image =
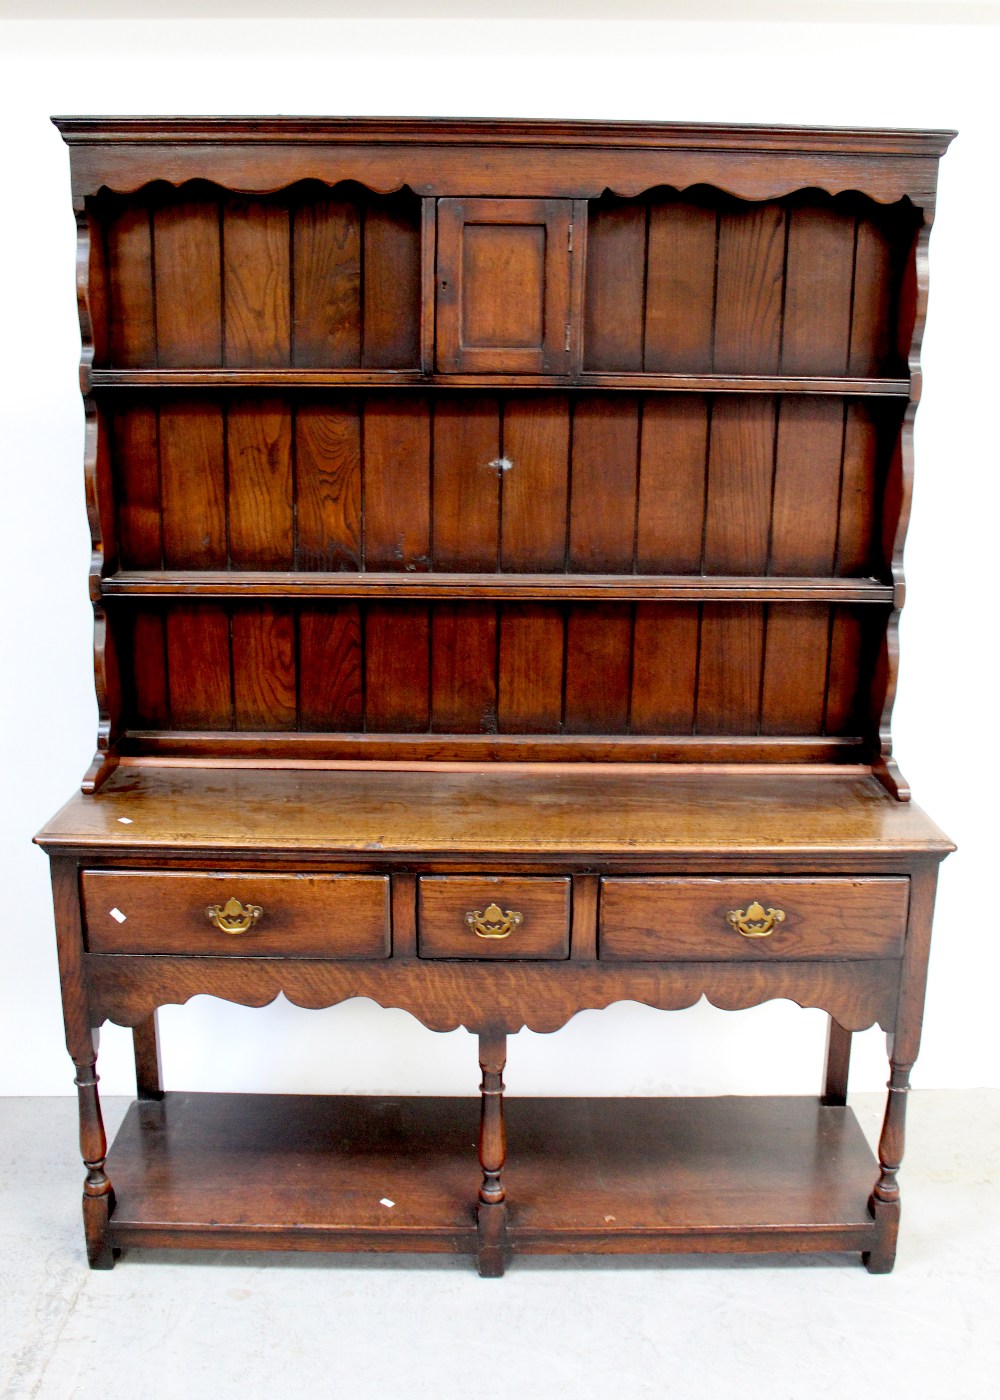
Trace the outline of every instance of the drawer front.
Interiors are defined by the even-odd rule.
[[[425,877],[419,879],[418,928],[418,947],[421,958],[499,959],[566,959],[569,953],[570,903],[570,882],[569,878],[445,877]]]
[[[91,952],[258,956],[296,956],[338,959],[387,958],[390,950],[389,881],[387,876],[226,873],[164,873],[93,871],[81,875],[87,945]]]
[[[604,960],[625,961],[893,958],[901,955],[907,917],[909,880],[901,877],[871,878],[606,878],[601,881],[599,917],[599,956]]]

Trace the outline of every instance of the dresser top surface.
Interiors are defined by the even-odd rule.
[[[479,770],[212,768],[121,765],[95,796],[75,795],[36,838],[45,847],[159,852],[205,850],[244,853],[419,854],[596,857],[737,855],[912,854],[943,855],[955,848],[918,806],[893,800],[872,777],[857,772],[819,773],[627,769],[621,766],[573,770],[492,766]]]

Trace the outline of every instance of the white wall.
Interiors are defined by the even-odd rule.
[[[269,113],[497,115],[957,126],[962,134],[942,164],[925,356],[925,399],[918,415],[916,492],[907,558],[910,594],[904,619],[896,749],[919,799],[961,846],[943,869],[924,1043],[915,1081],[922,1086],[998,1085],[991,998],[1000,977],[1000,938],[990,846],[998,833],[995,813],[996,611],[989,611],[998,510],[997,459],[991,444],[1000,207],[996,142],[1000,30],[989,25],[926,23],[927,15],[989,17],[995,6],[870,6],[806,7],[839,23],[690,23],[529,20],[132,21],[8,20],[0,24],[0,103],[4,133],[0,262],[0,378],[6,586],[0,824],[3,877],[0,1093],[63,1093],[71,1086],[63,1045],[46,862],[29,837],[72,791],[92,753],[95,727],[86,578],[89,548],[82,489],[82,414],[76,384],[78,345],[67,152],[47,119],[50,113]],[[173,1086],[347,1088],[464,1093],[476,1085],[474,1046],[464,1032],[435,1037],[405,1015],[357,1002],[325,1012],[304,1012],[281,1003],[257,1012],[203,999],[161,1013],[168,1080]],[[517,1036],[507,1078],[511,1092],[813,1090],[817,1084],[825,1018],[782,1003],[733,1016],[702,1006],[668,1016],[629,1004],[580,1016],[556,1037]],[[128,1035],[111,1026],[104,1033],[101,1068],[106,1092],[132,1091]],[[885,1080],[883,1038],[874,1030],[857,1039],[855,1087],[874,1088]],[[898,11],[910,23],[853,23],[844,16]],[[627,14],[664,13],[665,6],[636,4]]]

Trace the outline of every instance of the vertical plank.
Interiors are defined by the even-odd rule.
[[[493,571],[497,568],[500,482],[500,412],[496,397],[464,396],[439,399],[434,406],[432,463],[433,521],[432,555],[434,568],[449,570]]]
[[[628,729],[632,640],[632,608],[622,604],[590,604],[569,607],[567,618],[564,718],[566,731],[572,733],[622,734]]]
[[[214,366],[222,365],[222,327],[220,233],[220,212],[217,200],[206,195],[198,200],[169,199],[154,209],[153,221],[158,362],[161,367]]]
[[[562,609],[550,604],[506,605],[500,611],[499,680],[498,724],[500,731],[506,733],[556,733],[561,725],[565,627]]]
[[[372,198],[365,212],[363,243],[363,341],[362,364],[370,368],[416,367],[420,364],[421,257],[419,203],[408,191],[396,195]]]
[[[365,727],[370,732],[426,732],[429,727],[429,619],[426,605],[373,604],[367,608],[364,627],[365,671]]]
[[[290,230],[288,209],[273,201],[228,197],[223,207],[224,337],[224,364],[236,367],[286,367],[290,361]]]
[[[733,201],[724,206],[720,215],[719,232],[714,367],[717,372],[772,374],[778,371],[781,335],[781,317],[785,245],[785,211],[779,203],[742,204]]]
[[[290,410],[281,399],[233,400],[227,416],[227,449],[231,564],[236,569],[290,569],[293,565],[293,526]]]
[[[89,241],[89,254],[86,297],[89,309],[95,366],[102,367],[109,364],[109,341],[110,319],[107,255],[105,243],[105,230],[107,222],[107,202],[100,197],[86,200],[87,230]]]
[[[700,734],[755,734],[758,728],[764,625],[764,608],[758,604],[705,604],[702,611],[696,718],[696,732]]]
[[[360,609],[358,604],[353,602],[329,607],[305,605],[299,613],[299,725],[304,731],[361,731],[363,724],[363,666]]]
[[[223,417],[219,404],[200,397],[191,399],[166,396],[161,402],[159,421],[164,563],[167,568],[194,569],[226,568],[228,558]]]
[[[299,404],[295,416],[296,568],[307,570],[358,570],[361,566],[361,421],[359,404],[352,398],[338,398],[323,402],[306,401]]]
[[[431,729],[448,733],[495,733],[498,727],[497,660],[497,613],[493,604],[437,604],[432,611]]]
[[[763,573],[767,565],[776,424],[776,404],[770,397],[718,397],[713,408],[707,494],[704,565],[708,574],[746,574]]]
[[[828,680],[824,729],[828,735],[849,735],[858,731],[864,637],[862,619],[858,609],[835,607],[831,609]]]
[[[156,340],[152,262],[152,242],[149,211],[143,204],[136,203],[126,207],[111,207],[106,232],[109,317],[109,351],[111,364],[122,367],[147,367],[156,365]]]
[[[512,465],[501,479],[501,569],[518,572],[555,572],[565,568],[566,552],[570,417],[569,401],[565,394],[510,396],[503,409],[503,454]]]
[[[363,411],[364,539],[365,567],[372,569],[429,569],[430,535],[430,415],[427,400],[421,397],[395,398],[377,395],[366,398]]]
[[[575,403],[572,434],[569,551],[569,569],[584,572],[631,572],[634,553],[639,424],[639,399],[629,395],[606,396],[582,395]]]
[[[893,246],[885,212],[866,203],[865,210],[858,216],[854,272],[854,289],[848,373],[859,376],[875,376],[888,373],[892,362],[895,336],[892,320],[894,289]]]
[[[695,199],[658,196],[651,202],[649,218],[644,367],[647,372],[708,372],[712,366],[712,342],[716,263],[717,211],[713,204]]]
[[[149,403],[139,402],[119,410],[113,418],[114,459],[117,501],[117,529],[120,561],[124,568],[161,568],[163,561],[160,504],[160,475],[156,408]]]
[[[822,604],[770,605],[768,610],[761,710],[761,733],[767,735],[793,734],[816,735],[822,733],[829,643],[830,608]]]
[[[584,366],[590,370],[642,370],[643,320],[647,214],[645,202],[608,197],[591,205],[588,223],[584,321]]]
[[[295,624],[292,609],[286,606],[256,605],[252,607],[236,606],[232,615],[233,707],[236,730],[295,730],[297,720]]]
[[[782,405],[777,441],[770,568],[775,575],[831,575],[836,552],[837,520],[844,435],[844,404],[838,400],[807,397],[787,399]]]
[[[293,210],[293,364],[302,367],[358,367],[361,361],[361,222],[359,205],[349,200],[312,193],[311,186],[309,196]]]
[[[223,730],[232,728],[232,700],[229,615],[224,607],[206,603],[178,604],[171,605],[167,615],[167,655],[171,724],[172,728],[184,730]]]
[[[701,565],[709,411],[707,398],[673,394],[647,396],[643,404],[639,478],[639,500],[636,549],[636,570],[641,573],[698,573]]]
[[[846,370],[849,353],[855,224],[854,214],[830,203],[798,200],[789,211],[784,323],[782,335],[781,367],[784,374],[842,375]]]
[[[847,405],[844,435],[843,469],[840,495],[837,550],[837,573],[843,576],[865,576],[875,568],[876,504],[879,495],[878,486],[880,446],[878,422],[871,407],[855,400]]]
[[[631,731],[638,734],[686,734],[693,731],[698,652],[699,609],[697,605],[639,603],[636,608],[631,699]]]
[[[145,729],[167,729],[170,722],[170,711],[166,665],[166,650],[163,612],[158,609],[136,607],[129,609],[130,637],[126,653],[131,655],[131,666],[125,669],[131,674],[131,713],[127,727]]]

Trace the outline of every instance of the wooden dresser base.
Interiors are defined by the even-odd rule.
[[[507,1101],[507,1242],[510,1253],[589,1252],[867,1252],[876,1244],[876,1229],[867,1202],[879,1167],[851,1110],[797,1097],[729,1098],[676,1099],[511,1099]],[[162,1101],[133,1104],[107,1159],[117,1198],[107,1233],[112,1248],[144,1247],[477,1252],[475,1143],[480,1102],[462,1098],[275,1096],[169,1092]]]

